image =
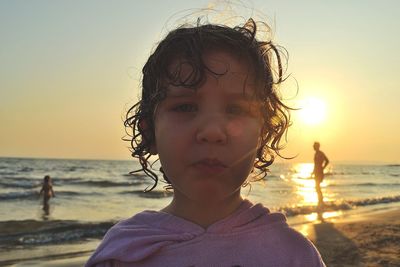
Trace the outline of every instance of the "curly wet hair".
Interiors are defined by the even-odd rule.
[[[124,124],[129,138],[124,140],[130,141],[132,156],[138,159],[142,168],[130,173],[143,172],[155,181],[146,191],[150,191],[155,188],[158,182],[158,175],[154,171],[149,161],[152,154],[151,149],[155,144],[154,117],[158,104],[166,97],[166,90],[169,85],[181,86],[186,88],[197,89],[206,78],[206,74],[210,72],[215,75],[221,75],[225,73],[215,73],[206,66],[202,56],[208,51],[215,49],[223,50],[245,59],[252,71],[251,75],[256,83],[255,97],[261,102],[261,114],[263,123],[261,140],[262,144],[257,151],[254,167],[258,169],[263,179],[267,174],[268,168],[273,162],[276,155],[281,156],[280,151],[283,147],[281,141],[291,123],[289,111],[292,109],[283,103],[278,91],[279,85],[285,80],[282,59],[287,59],[286,50],[276,45],[270,40],[262,41],[256,39],[257,24],[253,19],[249,19],[244,25],[231,28],[224,25],[208,24],[200,25],[199,20],[196,25],[184,25],[170,32],[158,45],[144,66],[142,72],[142,95],[140,100],[128,110]],[[189,64],[191,71],[190,75],[181,75],[179,63],[172,71],[170,65],[178,59],[183,59],[185,64]],[[164,180],[170,185],[168,177],[164,176]]]

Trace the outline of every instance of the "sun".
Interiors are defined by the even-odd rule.
[[[300,117],[305,124],[310,125],[316,125],[320,124],[325,121],[326,117],[326,105],[324,101],[320,99],[312,97],[308,98],[300,101]]]

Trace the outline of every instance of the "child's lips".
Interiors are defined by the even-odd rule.
[[[214,173],[220,173],[225,171],[228,167],[223,163],[217,159],[210,159],[206,158],[208,159],[203,159],[194,163],[194,167],[202,172],[213,174]]]

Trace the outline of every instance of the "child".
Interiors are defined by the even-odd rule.
[[[43,184],[39,194],[41,195],[43,192],[43,210],[47,212],[49,211],[49,204],[48,202],[51,197],[55,197],[55,193],[54,193],[52,184],[51,179],[52,178],[48,175],[46,175],[43,180]]]
[[[171,203],[160,211],[144,211],[113,226],[85,266],[290,266],[325,266],[319,254],[311,242],[289,227],[283,214],[271,212],[260,204],[255,205],[241,197],[240,190],[254,168],[265,175],[274,158],[274,153],[279,154],[279,142],[289,126],[289,108],[282,103],[277,92],[277,85],[283,81],[279,50],[269,41],[260,41],[255,38],[257,24],[251,19],[242,27],[230,27],[212,24],[181,27],[171,32],[160,43],[143,68],[142,99],[128,111],[125,125],[133,130],[132,140],[133,156],[138,158],[144,172],[155,180],[154,189],[158,180],[157,174],[151,170],[148,162],[151,155],[158,155],[164,178],[174,193]],[[276,58],[277,70],[272,68],[273,54]]]

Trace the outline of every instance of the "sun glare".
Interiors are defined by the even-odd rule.
[[[315,182],[311,175],[314,165],[311,163],[301,163],[294,166],[294,172],[292,176],[292,180],[296,185],[297,189],[297,193],[301,200],[300,205],[316,205],[318,202],[318,198],[317,194],[315,190]]]
[[[325,102],[317,98],[308,98],[301,101],[300,102],[300,116],[301,118],[304,122],[305,123],[309,125],[316,125],[321,123],[325,120],[326,116],[326,106]]]

